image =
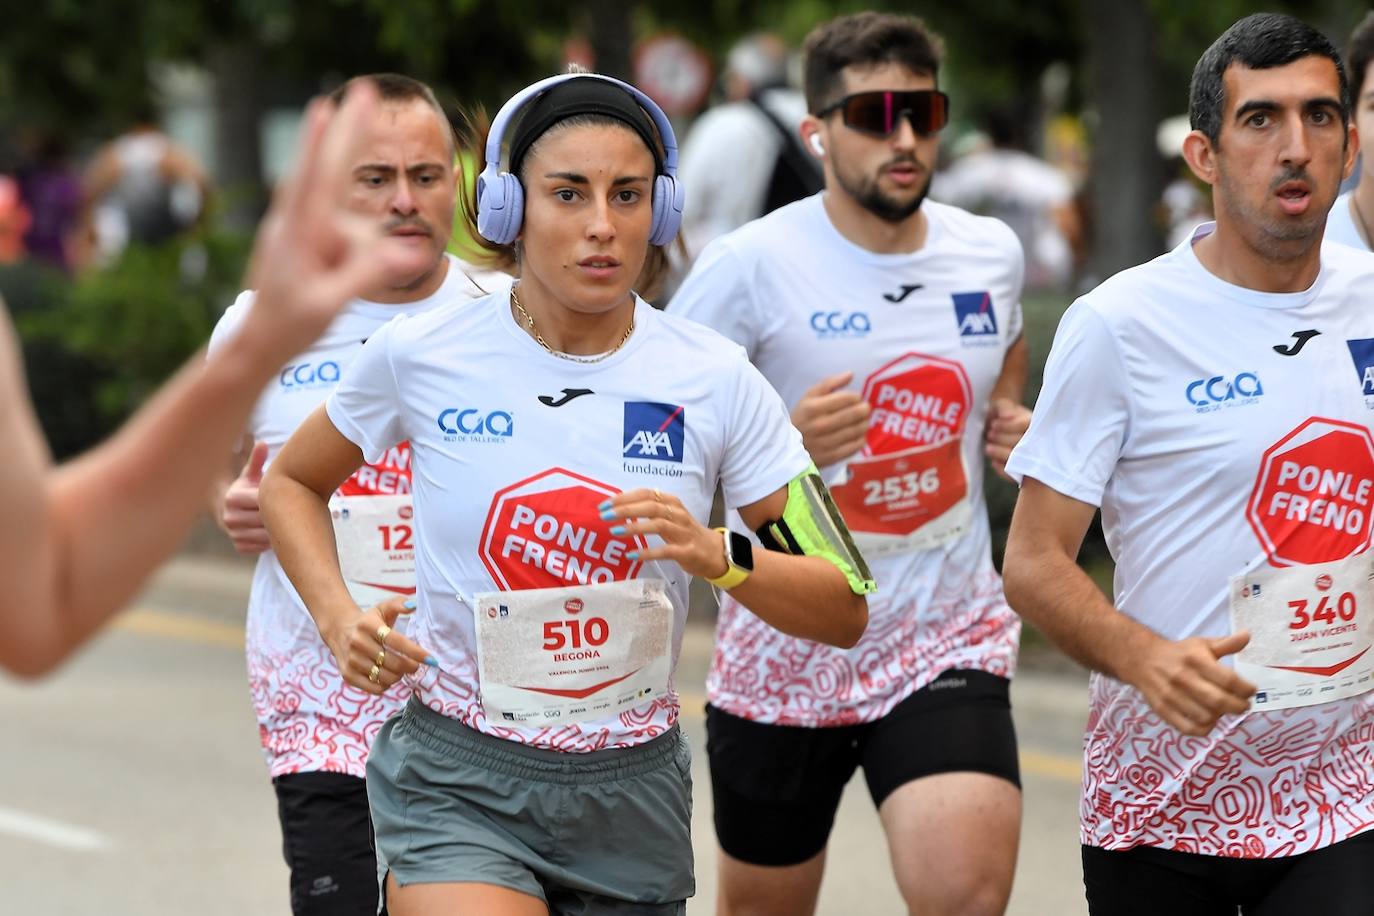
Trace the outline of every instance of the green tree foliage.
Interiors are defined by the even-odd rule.
[[[82,275],[74,281],[48,282],[46,307],[15,316],[25,344],[58,346],[90,367],[91,391],[65,391],[66,396],[90,400],[102,425],[110,425],[128,413],[207,340],[216,320],[239,290],[248,241],[244,236],[205,230],[156,247],[130,246],[114,264]]]

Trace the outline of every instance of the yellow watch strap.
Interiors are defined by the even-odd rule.
[[[750,576],[750,571],[734,565],[730,560],[728,549],[724,551],[727,562],[727,571],[717,578],[706,578],[708,582],[714,587],[724,590],[730,590],[745,581]],[[724,549],[725,545],[724,541],[729,538],[729,531],[726,527],[716,528],[722,535]]]

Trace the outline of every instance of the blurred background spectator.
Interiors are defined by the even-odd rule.
[[[1081,224],[1074,200],[1075,190],[1067,174],[1025,150],[1026,140],[1020,134],[1017,120],[1004,110],[991,111],[984,120],[983,132],[964,139],[962,154],[932,180],[931,198],[1004,221],[1012,228],[1021,242],[1026,261],[1025,286],[1030,289],[1067,290],[1075,268],[1075,251],[1081,243]]]
[[[724,100],[697,117],[682,143],[680,173],[687,196],[682,230],[689,261],[711,240],[781,206],[819,191],[824,183],[819,163],[802,148],[797,128],[806,113],[805,97],[788,82],[789,49],[779,36],[769,33],[754,33],[737,42],[728,53],[722,79]]]

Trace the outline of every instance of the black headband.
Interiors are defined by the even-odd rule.
[[[518,176],[524,158],[535,141],[557,123],[581,115],[601,115],[623,122],[640,136],[653,156],[656,174],[662,174],[663,167],[653,125],[649,116],[629,93],[606,80],[589,77],[568,80],[558,84],[529,103],[515,128],[511,139],[507,171]]]

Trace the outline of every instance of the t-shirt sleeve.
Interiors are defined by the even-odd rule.
[[[222,347],[238,330],[251,308],[254,300],[254,292],[244,290],[225,311],[213,328],[207,347],[207,356],[213,354]]]
[[[695,321],[711,328],[742,346],[751,357],[755,355],[761,336],[761,329],[743,261],[725,240],[721,238],[707,246],[666,308],[669,313]]]
[[[1113,337],[1102,316],[1080,301],[1068,310],[1061,321],[1046,364],[1043,386],[1034,409],[1030,427],[1009,458],[1006,471],[1019,483],[1030,476],[1068,497],[1097,506],[1122,454],[1129,431],[1130,415],[1129,383]]]
[[[735,382],[729,401],[726,429],[726,449],[719,476],[727,508],[734,509],[757,502],[782,487],[810,466],[811,460],[781,398],[758,370],[741,355],[735,375]]]
[[[395,329],[404,319],[398,318],[385,325],[370,336],[325,402],[327,416],[342,435],[358,447],[368,463],[380,462],[387,449],[406,438],[402,428],[401,405],[392,356],[392,345]]]
[[[1014,273],[1010,283],[1013,298],[1005,319],[1007,327],[1006,340],[1008,347],[1024,334],[1024,324],[1022,300],[1024,292],[1025,258],[1023,248],[1019,239],[1014,232],[1008,232],[1008,257],[1014,265]]]

